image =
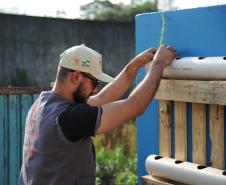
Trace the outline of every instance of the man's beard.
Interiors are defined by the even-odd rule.
[[[74,101],[74,102],[79,103],[87,103],[87,100],[90,95],[87,96],[82,94],[82,84],[80,84],[76,91],[76,92],[73,93]]]

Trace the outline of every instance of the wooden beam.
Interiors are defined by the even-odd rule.
[[[49,87],[0,87],[0,95],[5,95],[20,94],[32,94],[36,93],[38,94],[42,92],[43,91],[48,91],[52,89]]]
[[[152,176],[153,175],[146,175],[148,176],[143,176],[142,179],[142,185],[171,185],[180,184],[177,182],[166,179]],[[180,185],[182,185],[181,183]]]
[[[155,99],[163,100],[180,101],[198,103],[213,104],[226,105],[226,81],[206,81],[184,80],[170,80],[162,79],[156,95]]]
[[[161,101],[160,99],[159,103],[160,111],[159,109],[160,125],[160,136],[159,141],[160,141],[159,145],[160,151],[160,155],[161,155],[165,157],[171,157],[171,121],[170,106],[170,102],[168,101]]]
[[[219,105],[210,105],[210,136],[212,145],[211,150],[211,155],[212,167],[222,169],[224,169],[225,160],[224,157],[224,107]]]
[[[206,105],[202,104],[193,103],[192,106],[192,148],[193,162],[196,163],[203,165],[206,165],[206,111],[205,106]]]
[[[184,102],[174,102],[174,115],[175,133],[175,158],[181,160],[186,161],[187,159],[187,110],[186,103]]]

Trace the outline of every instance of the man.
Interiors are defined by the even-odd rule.
[[[108,131],[120,126],[127,121],[139,115],[142,115],[146,108],[153,98],[159,85],[164,68],[171,63],[177,54],[171,46],[163,46],[158,49],[149,49],[132,59],[119,75],[114,79],[102,72],[102,58],[100,54],[84,45],[71,47],[62,53],[58,69],[56,80],[52,91],[46,92],[42,92],[29,111],[26,120],[25,135],[23,150],[23,162],[19,179],[19,185],[91,185],[95,184],[95,151],[91,137]],[[133,81],[140,67],[151,61],[153,61],[145,77],[142,81],[129,96],[127,99],[119,100],[121,98]],[[96,95],[98,81],[110,83]]]

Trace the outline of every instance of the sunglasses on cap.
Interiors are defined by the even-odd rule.
[[[88,73],[82,72],[81,73],[81,74],[90,79],[91,79],[93,88],[96,88],[100,83],[101,85],[101,81],[100,81]]]

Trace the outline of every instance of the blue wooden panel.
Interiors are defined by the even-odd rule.
[[[226,56],[226,26],[225,22],[226,18],[226,4],[221,6],[217,6],[184,10],[164,12],[165,24],[165,30],[163,36],[163,43],[172,45],[182,57],[189,56]],[[158,108],[158,104],[153,102],[149,107],[145,114],[137,120],[138,124],[137,128],[138,138],[138,173],[139,177],[146,174],[144,163],[145,157],[151,153],[158,153],[158,137],[157,139],[158,126],[151,123],[158,121],[158,114],[156,110]],[[160,13],[147,13],[136,16],[136,54],[138,54],[142,51],[150,47],[159,47],[161,35],[162,21],[162,17]],[[191,116],[191,109],[189,104],[188,107],[188,159],[192,161],[192,156],[191,152],[192,147]],[[209,159],[211,144],[207,136],[207,154]],[[144,71],[140,70],[137,78],[139,82],[144,76]]]
[[[226,7],[225,5],[219,6],[204,8],[191,9],[178,11],[166,12],[164,13],[165,21],[164,44],[169,44],[174,46],[181,56],[217,56],[226,55],[226,47],[225,49],[226,35],[225,33],[226,29],[225,19],[226,13]],[[149,14],[142,14],[136,17],[136,43],[137,53],[138,53],[149,47],[158,47],[159,45],[162,22],[160,13],[151,13]]]
[[[17,183],[22,161],[22,147],[24,136],[24,130],[27,113],[34,100],[39,96],[36,94],[25,94],[23,95],[1,95],[0,98],[0,185],[13,185],[17,184]]]
[[[20,167],[19,164],[19,158],[18,158],[20,155],[19,144],[20,146],[19,139],[19,115],[19,99],[18,95],[10,95],[9,98],[9,123],[8,121],[9,127],[9,172],[10,176],[9,181],[9,185],[13,185],[17,183],[18,176]]]
[[[158,145],[159,139],[159,124],[158,110],[159,104],[157,100],[153,100],[150,106],[148,107],[143,116],[137,117],[137,145],[138,165],[138,175],[139,177],[144,174],[146,174],[146,169],[145,171],[144,165],[146,158],[150,153],[158,153],[159,151]],[[139,83],[142,79],[144,75],[144,69],[141,69],[138,74],[137,76],[136,83]],[[140,178],[138,178],[139,184],[140,182]],[[153,132],[151,131],[149,130],[153,130]]]
[[[4,98],[4,106],[5,104],[4,109],[4,129],[3,133],[4,131],[3,137],[4,135],[3,141],[4,139],[4,157],[3,155],[4,161],[4,183],[2,184],[7,185],[9,184],[10,173],[9,175],[9,138],[8,140],[9,136],[9,97],[7,94]]]
[[[153,100],[153,101],[146,111],[145,111],[144,115],[137,118],[137,141],[138,161],[138,174],[139,176],[147,173],[144,167],[145,161],[148,155],[154,153],[159,153],[159,149],[158,145],[159,141],[159,124],[158,109],[159,105],[157,100]]]
[[[4,175],[5,177],[4,172],[4,150],[5,152],[4,147],[4,122],[5,118],[4,111],[4,106],[5,100],[4,96],[0,96],[0,184],[2,185],[6,184],[4,182]]]
[[[39,94],[33,94],[32,99],[32,100],[34,103],[39,96]]]

